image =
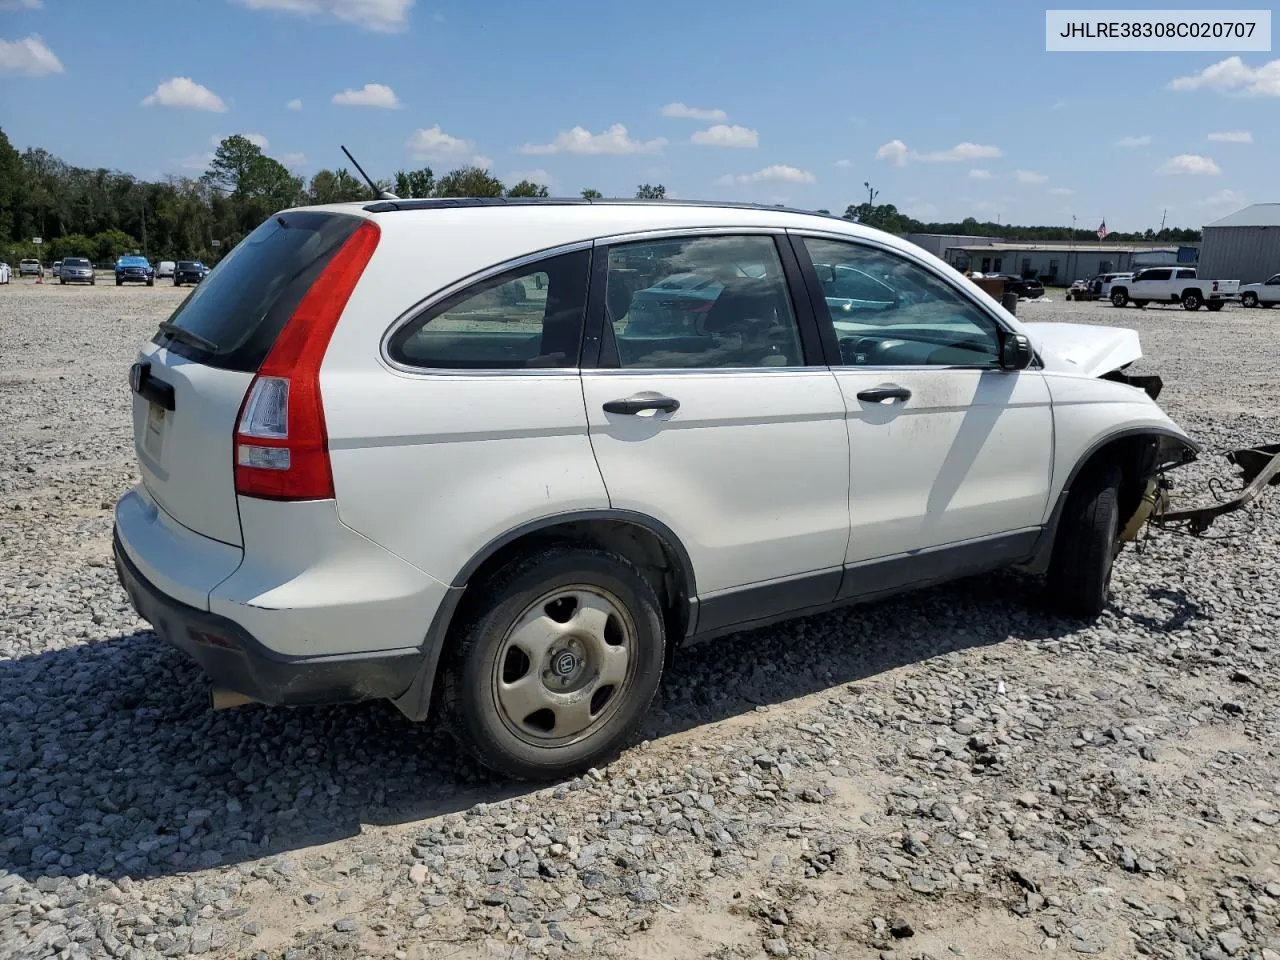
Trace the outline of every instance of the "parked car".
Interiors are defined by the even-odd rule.
[[[116,286],[119,286],[127,282],[144,282],[148,286],[154,286],[154,271],[148,260],[141,256],[124,256],[117,260],[114,270]]]
[[[1013,275],[1002,274],[998,275],[1005,283],[1005,291],[1016,293],[1020,299],[1036,299],[1044,295],[1044,286],[1037,278],[1026,278]]]
[[[1111,290],[1113,285],[1118,282],[1123,282],[1132,279],[1133,274],[1129,272],[1115,272],[1102,274],[1094,278],[1094,291],[1096,299],[1110,299]]]
[[[67,258],[60,262],[60,266],[57,275],[61,284],[72,283],[87,283],[91,285],[96,284],[96,273],[90,261],[86,258]]]
[[[180,286],[186,283],[196,284],[200,282],[208,272],[208,268],[200,261],[178,261],[172,274],[174,286]]]
[[[1249,307],[1261,307],[1270,308],[1280,302],[1280,274],[1276,274],[1263,282],[1246,284],[1240,287],[1240,297],[1242,306]]]
[[[33,259],[22,259],[19,263],[19,276],[41,276],[43,272],[43,267],[39,260]]]
[[[175,261],[163,260],[157,264],[155,273],[157,278],[173,277],[176,267]]]
[[[7,262],[0,261],[0,285],[6,285],[10,283],[12,274],[11,268]]]
[[[1110,299],[1114,307],[1123,307],[1131,300],[1137,307],[1145,307],[1149,302],[1181,304],[1184,309],[1193,311],[1205,306],[1214,313],[1239,294],[1239,282],[1234,280],[1206,280],[1198,278],[1196,268],[1164,266],[1140,270],[1130,279],[1113,283],[1111,287]]]
[[[283,210],[248,235],[154,333],[130,371],[139,482],[115,506],[114,553],[119,577],[138,612],[212,678],[215,703],[309,704],[385,697],[417,721],[438,705],[451,730],[487,765],[512,777],[558,778],[607,761],[637,731],[673,649],[773,621],[1010,565],[1044,578],[1051,603],[1075,615],[1095,616],[1106,606],[1114,556],[1148,517],[1159,477],[1196,456],[1199,446],[1155,404],[1158,383],[1122,372],[1142,355],[1136,331],[1084,324],[1025,324],[937,258],[891,234],[828,217],[753,205],[394,200]],[[632,337],[629,314],[675,277],[684,291],[703,279],[718,290],[690,327]],[[851,269],[886,288],[886,298],[851,297],[819,263]],[[837,321],[831,301],[852,303]]]
[[[1093,284],[1092,278],[1077,280],[1072,283],[1064,295],[1066,300],[1084,301],[1091,300],[1096,298],[1092,290]]]

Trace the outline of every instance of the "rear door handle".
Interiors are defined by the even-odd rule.
[[[664,396],[651,396],[649,397],[632,397],[608,401],[603,404],[603,408],[606,412],[619,414],[634,415],[647,410],[655,410],[667,413],[672,413],[679,409],[680,405],[679,401],[673,398]]]
[[[881,402],[887,400],[899,400],[906,401],[912,396],[911,391],[907,388],[895,385],[889,385],[863,390],[855,394],[859,400],[870,402]]]

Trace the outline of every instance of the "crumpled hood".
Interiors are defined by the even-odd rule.
[[[1097,377],[1122,368],[1140,358],[1142,353],[1138,332],[1133,329],[1085,324],[1040,322],[1024,323],[1020,324],[1031,339],[1047,370],[1072,373],[1090,377]]]

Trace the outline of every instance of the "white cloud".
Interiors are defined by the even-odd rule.
[[[293,111],[298,111],[302,110],[303,106],[302,100],[298,98],[294,98],[285,104],[286,108]]]
[[[0,0],[0,10],[38,10],[43,8],[43,4],[42,0]]]
[[[1152,141],[1152,136],[1143,134],[1145,135],[1136,135],[1125,136],[1116,142],[1116,147],[1127,148],[1135,148],[1149,145]]]
[[[493,166],[493,159],[486,155],[477,154],[472,156],[470,161],[473,166],[487,170]]]
[[[880,146],[875,155],[877,160],[886,160],[898,166],[905,165],[909,152],[904,142],[898,139],[894,139]]]
[[[738,125],[717,124],[707,129],[695,132],[691,137],[691,142],[698,145],[734,148],[754,148],[759,146],[758,131]]]
[[[33,77],[64,73],[64,67],[58,58],[45,44],[39,36],[33,34],[21,40],[13,41],[0,40],[0,74],[12,74]]]
[[[182,168],[195,171],[204,171],[209,167],[215,155],[212,152],[190,154],[175,161]]]
[[[346,89],[332,97],[332,103],[338,105],[387,109],[399,109],[402,105],[393,90],[388,86],[376,83],[368,83],[359,89]]]
[[[1211,159],[1203,156],[1191,154],[1182,154],[1171,158],[1161,165],[1157,172],[1165,174],[1207,175],[1217,176],[1221,174],[1221,168]]]
[[[1207,137],[1208,141],[1213,142],[1233,143],[1242,144],[1253,144],[1253,139],[1251,131],[1230,131],[1226,132],[1210,132]]]
[[[1220,207],[1224,206],[1239,207],[1244,205],[1246,201],[1245,195],[1239,191],[1227,188],[1196,202],[1201,207]]]
[[[579,125],[570,130],[560,132],[550,144],[525,144],[518,148],[519,153],[530,155],[549,155],[565,153],[587,155],[622,155],[660,152],[667,142],[665,138],[657,138],[647,141],[631,139],[624,124],[614,124],[602,133],[594,134]]]
[[[853,165],[852,161],[848,159],[840,159],[835,162],[834,166],[838,168],[851,168]]]
[[[927,222],[935,220],[940,212],[937,206],[928,202],[921,201],[916,198],[908,198],[904,211],[908,216],[918,220]]]
[[[1273,60],[1257,68],[1247,66],[1239,56],[1231,56],[1194,74],[1177,78],[1169,82],[1168,89],[1179,91],[1209,89],[1222,93],[1234,93],[1246,95],[1280,97],[1280,59]]]
[[[968,173],[968,178],[976,180],[991,180],[995,178],[989,170],[983,169],[971,169]]]
[[[239,134],[265,152],[269,147],[269,141],[264,135],[257,133],[245,133]],[[215,148],[221,144],[222,140],[226,138],[224,135],[215,135],[210,138],[210,142]]]
[[[1059,187],[1054,187],[1047,192],[1051,195],[1060,196],[1068,196],[1073,194],[1075,192],[1071,188]]]
[[[174,108],[186,108],[221,113],[227,111],[227,107],[221,98],[207,88],[187,77],[175,77],[158,85],[155,91],[142,100],[142,105],[149,106],[156,105]]]
[[[446,134],[437,123],[430,128],[419,128],[407,141],[408,150],[417,158],[446,159],[459,159],[473,153],[475,144],[471,141]]]
[[[295,170],[304,166],[307,164],[307,159],[305,154],[301,152],[292,152],[281,155],[276,158],[282,164],[291,170]]]
[[[967,160],[990,159],[1002,156],[1002,152],[998,147],[968,142],[962,142],[946,150],[923,153],[909,149],[901,139],[895,139],[884,144],[877,150],[876,159],[886,160],[898,166],[905,165],[909,159],[927,162],[955,162]]]
[[[716,182],[721,185],[743,184],[767,182],[785,182],[806,184],[815,182],[816,178],[811,172],[787,164],[775,164],[763,168],[752,173],[734,175],[727,174],[719,178]]]
[[[681,102],[671,102],[661,108],[661,115],[668,117],[714,122],[722,122],[727,120],[727,113],[720,109],[707,109],[688,106]]]
[[[1038,172],[1019,169],[1015,171],[1015,177],[1018,183],[1030,185],[1042,184],[1048,181],[1048,176]]]
[[[305,16],[329,18],[380,32],[397,32],[406,29],[409,11],[416,0],[237,0],[243,5],[254,10],[270,10]]]
[[[525,180],[542,185],[551,186],[555,181],[551,174],[543,168],[536,168],[529,170],[514,171],[509,174],[508,182],[512,184]]]

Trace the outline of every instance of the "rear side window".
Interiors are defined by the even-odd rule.
[[[1179,269],[1177,272],[1177,279],[1195,279],[1196,275],[1195,271],[1191,269]]]
[[[590,265],[591,251],[586,249],[552,256],[481,281],[437,303],[397,330],[389,340],[387,350],[390,360],[406,366],[437,369],[498,370],[578,367]]]
[[[154,340],[174,352],[206,365],[245,372],[256,372],[297,305],[335,253],[360,225],[360,218],[308,211],[280,214],[266,221],[240,242],[200,283],[169,318],[170,323],[208,343],[200,347],[186,339],[160,331]]]

